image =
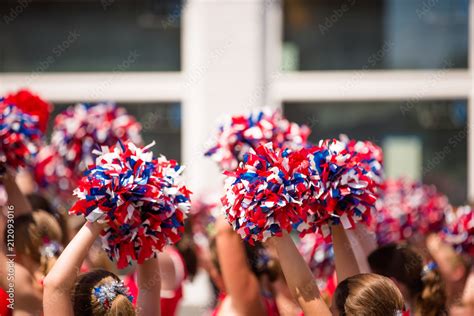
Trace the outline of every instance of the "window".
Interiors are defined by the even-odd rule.
[[[339,134],[343,133],[352,138],[373,141],[384,149],[385,170],[388,177],[408,176],[419,179],[428,184],[435,184],[440,191],[448,195],[452,203],[458,205],[466,202],[467,170],[467,104],[465,100],[430,100],[413,102],[394,101],[366,102],[328,102],[284,103],[284,114],[291,120],[310,126],[312,130],[311,141],[316,142],[320,139],[329,138],[339,138]],[[409,161],[405,161],[401,155],[407,156]]]
[[[73,72],[138,71],[173,71],[180,70],[180,33],[181,2],[177,0],[156,1],[146,0],[107,0],[95,1],[73,0],[32,0],[28,1],[1,1],[0,6],[0,15],[4,22],[0,30],[0,37],[5,45],[0,45],[0,72]]]
[[[424,69],[447,68],[466,68],[468,57],[468,11],[469,0],[435,1],[417,0],[386,0],[380,1],[358,0],[284,0],[284,37],[283,56],[284,60],[294,60],[294,63],[284,63],[286,70],[388,69]]]

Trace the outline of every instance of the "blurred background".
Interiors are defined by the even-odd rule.
[[[456,206],[474,200],[474,85],[473,81],[474,5],[470,0],[156,0],[1,0],[0,5],[0,95],[27,87],[55,104],[55,113],[76,102],[112,100],[123,106],[141,122],[146,143],[157,140],[157,151],[185,163],[191,190],[197,193],[221,191],[222,179],[215,164],[202,157],[209,139],[222,116],[264,106],[281,108],[289,119],[311,127],[313,141],[345,133],[352,138],[372,140],[384,148],[385,168],[389,177],[405,176],[438,186]],[[182,315],[191,314],[206,303],[210,294],[194,283],[188,290],[194,295],[186,295]]]

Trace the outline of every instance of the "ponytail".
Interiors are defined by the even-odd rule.
[[[435,263],[432,262],[423,267],[423,258],[411,248],[405,245],[388,244],[377,249],[369,255],[368,260],[370,267],[373,272],[396,280],[407,287],[410,292],[408,297],[405,297],[406,302],[413,302],[414,316],[433,316],[446,315],[446,296],[443,283]]]
[[[446,295],[444,289],[444,285],[436,264],[433,261],[424,266],[421,276],[422,284],[423,284],[421,292],[417,296],[415,304],[415,316],[434,316],[447,315],[445,304],[446,300]]]

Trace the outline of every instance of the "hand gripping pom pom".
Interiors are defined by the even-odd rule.
[[[243,160],[245,154],[263,144],[271,142],[277,147],[285,149],[288,148],[295,150],[306,146],[307,140],[311,130],[306,126],[300,126],[296,123],[290,122],[283,117],[279,111],[273,111],[268,109],[264,109],[245,115],[239,115],[228,118],[225,123],[221,125],[215,139],[214,144],[205,154],[217,162],[223,170],[235,170],[238,166],[239,162]]]
[[[311,180],[310,192],[307,199],[303,203],[307,218],[303,218],[296,226],[302,235],[319,230],[325,238],[330,234],[329,225],[334,224],[342,224],[345,229],[353,228],[356,222],[363,221],[370,225],[372,213],[377,196],[377,186],[359,160],[356,154],[347,150],[344,143],[334,139],[321,141],[318,146],[310,149],[308,158],[309,164],[308,176]]]
[[[275,149],[272,143],[267,143],[246,155],[243,162],[235,171],[224,172],[228,177],[226,181],[226,194],[222,199],[227,219],[242,238],[248,241],[252,244],[256,241],[265,241],[269,236],[280,236],[283,230],[290,231],[292,223],[299,220],[300,216],[302,199],[309,186],[309,180],[304,173],[308,167],[305,150],[293,153],[289,150]]]
[[[52,186],[56,186],[55,182],[58,178],[64,180],[62,185],[56,189],[60,191],[64,191],[69,194],[73,187],[77,186],[77,182],[89,165],[93,164],[95,157],[93,150],[105,146],[113,146],[118,142],[131,142],[141,144],[140,131],[141,127],[134,117],[127,114],[126,110],[111,103],[100,103],[96,104],[78,104],[65,110],[56,117],[53,129],[50,154],[54,156],[48,158],[44,155],[45,159],[56,159],[60,167],[56,168],[51,173],[38,170],[39,175],[47,175],[38,182]],[[65,179],[64,174],[69,174]]]
[[[469,206],[463,206],[454,211],[452,210],[446,213],[446,225],[441,232],[441,236],[444,241],[450,244],[460,253],[468,255],[472,258],[474,258],[474,210]]]
[[[99,220],[106,223],[107,227],[101,235],[103,246],[111,259],[117,262],[118,268],[124,268],[133,261],[141,263],[152,257],[166,245],[175,243],[180,239],[180,235],[184,230],[184,219],[190,207],[190,193],[184,185],[180,184],[180,178],[183,168],[173,160],[166,160],[164,156],[155,159],[147,148],[137,148],[133,143],[129,143],[125,146],[121,145],[110,149],[103,147],[102,152],[97,152],[96,164],[89,169],[81,180],[78,187],[74,192],[78,199],[71,209],[70,213],[83,216],[90,222]]]
[[[427,234],[439,232],[445,223],[445,213],[452,209],[446,196],[438,192],[434,186],[423,185],[422,183],[402,178],[395,180],[386,180],[381,187],[380,196],[376,204],[377,213],[375,223],[375,229],[379,245],[397,242],[407,241],[411,239],[420,237]]]
[[[8,105],[6,106],[0,106],[3,110],[0,115],[0,163],[8,166],[14,169],[21,167],[25,167],[34,163],[34,158],[41,146],[41,140],[42,134],[38,129],[38,123],[37,118],[23,112],[14,105]]]
[[[39,130],[43,133],[45,133],[47,126],[50,114],[53,108],[52,104],[45,101],[38,96],[32,93],[28,90],[21,90],[16,93],[8,95],[5,99],[5,104],[10,105],[14,105],[18,107],[22,112],[30,115],[37,118]]]

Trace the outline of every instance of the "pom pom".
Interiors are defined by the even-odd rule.
[[[451,207],[446,196],[438,192],[434,186],[423,185],[422,183],[401,178],[397,180],[387,180],[381,187],[380,197],[376,204],[377,212],[375,228],[379,245],[410,240],[431,233],[435,233],[440,231],[444,224],[445,214]]]
[[[444,241],[450,244],[460,253],[466,254],[474,258],[474,212],[472,208],[468,206],[463,206],[454,211],[447,212],[446,225],[442,231],[441,236]]]
[[[100,220],[106,223],[107,227],[101,236],[104,248],[112,260],[117,261],[118,268],[123,268],[133,261],[141,263],[152,257],[166,245],[176,243],[184,229],[184,218],[190,206],[190,192],[180,182],[180,178],[183,168],[173,160],[168,160],[162,156],[155,160],[147,147],[137,148],[133,143],[129,143],[125,146],[121,145],[114,148],[103,147],[101,152],[97,152],[96,164],[89,169],[81,180],[79,186],[73,193],[79,198],[70,211],[71,214],[82,215],[90,222]]]
[[[38,129],[37,118],[23,112],[15,106],[11,105],[2,106],[3,110],[0,115],[0,163],[5,164],[13,169],[17,169],[20,167],[25,167],[33,163],[34,157],[36,155],[41,144],[41,133]]]
[[[299,251],[307,263],[313,273],[314,277],[320,282],[326,283],[332,276],[335,270],[333,245],[325,240],[320,234],[308,234],[301,239],[297,246]]]
[[[50,114],[53,109],[53,106],[28,90],[24,89],[17,92],[17,93],[8,95],[5,99],[5,104],[10,105],[14,105],[18,107],[22,112],[30,115],[37,118],[38,123],[38,127],[42,133],[45,133],[47,126]]]
[[[46,188],[54,194],[56,198],[69,199],[71,195],[70,193],[71,189],[71,180],[76,176],[74,170],[65,164],[65,161],[51,145],[49,145],[41,148],[36,157],[36,163],[34,169],[34,175],[36,183],[41,187]]]
[[[220,208],[219,197],[211,193],[206,193],[208,194],[202,195],[198,198],[193,198],[193,203],[189,212],[189,216],[188,221],[191,225],[193,236],[196,242],[200,244],[205,243],[204,246],[208,246],[207,241],[209,235],[213,235],[214,231],[214,227],[213,226],[217,218],[220,214]]]
[[[140,145],[141,141],[140,133],[141,127],[134,117],[128,115],[125,109],[117,106],[112,103],[100,103],[92,105],[82,104],[78,104],[65,110],[56,117],[53,129],[50,154],[56,156],[47,159],[56,160],[60,167],[56,168],[51,168],[52,172],[37,171],[41,174],[51,175],[42,179],[45,184],[54,184],[56,178],[67,180],[69,183],[64,182],[59,189],[64,190],[69,194],[73,187],[77,186],[77,182],[89,165],[93,164],[95,157],[93,150],[105,146],[114,146],[118,141],[125,142],[131,141]],[[67,175],[66,179],[64,176],[65,172]]]
[[[277,147],[285,149],[288,148],[295,150],[306,146],[307,140],[311,130],[306,126],[301,126],[285,119],[279,111],[274,111],[267,109],[255,111],[246,115],[239,115],[228,118],[223,125],[221,125],[215,139],[214,144],[205,154],[217,162],[223,170],[235,170],[238,166],[239,162],[243,160],[245,154],[263,144],[271,142]]]
[[[227,219],[242,238],[252,243],[256,241],[265,241],[268,237],[281,235],[282,231],[289,231],[294,227],[303,234],[320,230],[324,236],[329,236],[329,224],[341,224],[346,228],[352,228],[357,221],[369,222],[376,198],[374,183],[354,156],[345,149],[345,144],[334,140],[327,140],[312,148],[304,148],[294,152],[277,148],[271,143],[259,147],[245,156],[244,161],[235,171],[227,171],[226,194],[222,200]]]
[[[345,143],[334,140],[322,140],[317,147],[310,149],[309,158],[309,170],[308,175],[311,180],[309,199],[305,203],[308,217],[298,224],[297,229],[303,234],[320,230],[324,237],[329,236],[329,224],[342,224],[345,229],[353,228],[356,222],[364,222],[370,225],[372,212],[375,208],[375,203],[377,196],[377,187],[355,153],[347,151]]]
[[[375,144],[369,141],[361,141],[350,139],[345,135],[343,133],[340,137],[340,141],[346,144],[346,148],[348,152],[352,153],[358,158],[356,158],[367,173],[372,179],[375,183],[379,184],[383,183],[384,179],[383,162],[383,152],[381,148]]]
[[[263,241],[272,236],[280,236],[283,230],[290,231],[292,223],[299,221],[300,217],[305,215],[301,211],[301,201],[309,186],[309,181],[301,171],[306,171],[308,164],[306,153],[304,150],[293,153],[287,149],[275,148],[272,143],[267,143],[246,155],[241,166],[234,171],[224,172],[228,177],[225,184],[226,194],[222,199],[227,219],[241,237],[252,244],[256,241]]]

